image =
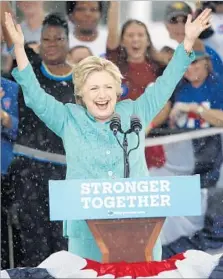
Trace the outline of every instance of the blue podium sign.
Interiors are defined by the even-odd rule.
[[[79,220],[102,219],[137,218],[156,217],[179,216],[197,216],[201,215],[201,204],[200,181],[200,175],[193,176],[165,177],[151,177],[110,180],[75,180],[49,181],[50,213],[50,220]]]

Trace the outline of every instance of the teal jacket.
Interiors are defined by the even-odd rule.
[[[42,121],[56,134],[62,138],[66,153],[67,169],[66,179],[73,179],[122,178],[124,170],[123,155],[115,138],[109,127],[109,123],[100,123],[95,121],[85,108],[79,105],[71,104],[64,105],[48,94],[41,88],[37,80],[30,64],[24,70],[20,71],[16,68],[12,73],[15,79],[22,88],[26,105],[31,108]],[[164,106],[172,94],[176,86],[183,76],[188,67],[194,59],[194,53],[188,56],[182,43],[176,50],[173,58],[161,77],[159,77],[153,85],[146,88],[145,92],[136,101],[126,100],[117,103],[115,110],[121,117],[123,130],[128,130],[130,122],[130,116],[134,114],[141,118],[143,129],[140,135],[140,144],[139,148],[130,154],[130,177],[143,177],[149,175],[145,159],[144,151],[145,143],[145,130],[148,125]],[[80,256],[97,260],[101,260],[101,254],[85,221],[64,221],[64,235],[69,238],[69,251],[70,251]],[[129,148],[135,147],[137,143],[137,136],[131,133],[128,138]],[[160,260],[161,252],[161,247],[159,246],[154,254],[154,260]],[[119,135],[120,140],[122,141],[122,135]]]

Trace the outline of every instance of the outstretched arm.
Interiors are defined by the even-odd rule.
[[[39,83],[35,75],[27,57],[24,47],[24,37],[20,25],[15,25],[13,22],[12,17],[10,13],[6,13],[5,16],[6,21],[5,22],[7,30],[11,38],[14,45],[14,50],[18,68],[14,69],[12,73],[17,83],[21,85],[26,105],[31,108],[40,119],[54,132],[59,136],[62,136],[66,112],[66,109],[64,105],[56,100],[55,98],[49,95],[41,88]]]
[[[108,29],[107,48],[110,50],[116,49],[119,45],[120,41],[119,28],[119,21],[120,7],[120,3],[116,1],[110,1],[109,5],[108,14],[108,21],[107,26],[108,24]]]
[[[4,39],[6,43],[8,48],[10,49],[13,45],[12,39],[11,38],[6,27],[6,13],[10,13],[13,17],[15,22],[15,17],[11,6],[9,2],[10,1],[0,1],[0,6],[1,24],[2,30],[4,37]]]
[[[136,100],[134,104],[135,114],[139,115],[144,124],[144,125],[148,125],[153,119],[157,115],[167,102],[171,96],[178,83],[181,79],[186,71],[188,67],[195,58],[194,54],[192,50],[194,44],[196,40],[199,36],[201,32],[209,27],[211,9],[205,9],[196,20],[192,22],[192,17],[193,16],[189,15],[185,27],[185,38],[183,43],[178,46],[171,61],[169,63],[166,69],[161,77],[157,78],[156,82],[151,86],[147,87],[143,95]]]

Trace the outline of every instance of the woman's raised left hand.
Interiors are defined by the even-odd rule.
[[[211,14],[212,10],[210,9],[205,9],[193,22],[192,19],[192,15],[188,15],[187,21],[185,25],[185,40],[190,42],[193,44],[202,32],[211,26],[210,20],[211,18]]]

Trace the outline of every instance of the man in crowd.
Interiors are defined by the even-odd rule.
[[[94,55],[101,56],[105,55],[106,51],[107,30],[99,27],[100,22],[102,14],[102,1],[66,1],[66,11],[70,21],[72,22],[69,39],[70,43],[70,48],[78,45],[82,45],[87,46],[91,50]]]

